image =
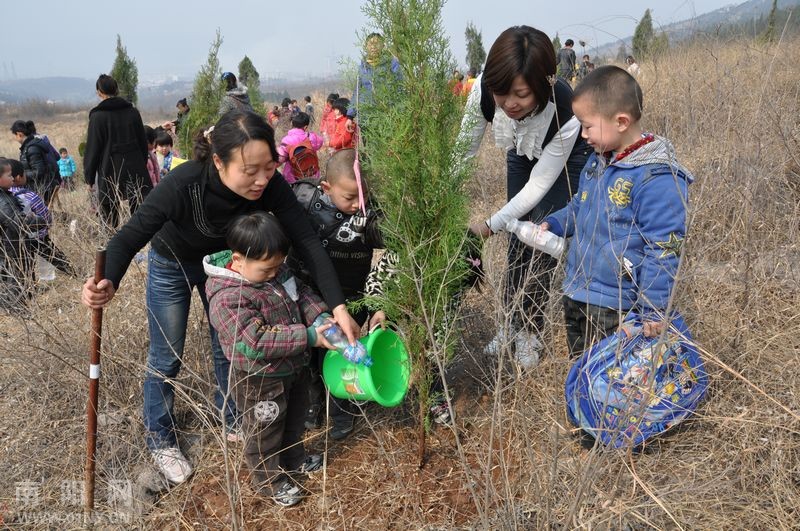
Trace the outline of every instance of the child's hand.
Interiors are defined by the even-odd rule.
[[[323,334],[324,332],[333,326],[333,322],[326,320],[322,325],[315,327],[316,337],[316,341],[313,346],[316,347],[320,347],[324,348],[328,350],[335,350],[335,347],[328,342],[325,338]]]
[[[382,329],[385,327],[385,323],[387,319],[386,313],[381,310],[377,310],[372,316],[369,321],[368,329],[371,330],[380,325]]]
[[[664,321],[643,321],[643,333],[645,337],[651,338],[656,337],[663,333],[666,325]]]
[[[548,222],[544,221],[538,226],[544,231],[548,231],[550,230],[550,226]]]

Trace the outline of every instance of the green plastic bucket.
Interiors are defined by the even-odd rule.
[[[410,365],[407,350],[397,333],[390,329],[378,328],[359,340],[365,347],[368,354],[372,357],[373,363],[370,367],[350,362],[338,351],[328,351],[323,362],[323,378],[331,394],[337,398],[369,401],[373,401],[385,407],[394,407],[402,402],[409,387],[410,375]]]

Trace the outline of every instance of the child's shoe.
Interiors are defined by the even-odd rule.
[[[355,418],[348,415],[347,418],[334,418],[333,426],[329,434],[332,440],[340,440],[344,439],[350,435],[354,428]]]
[[[515,348],[514,358],[521,369],[526,370],[530,370],[537,366],[540,360],[540,352],[542,348],[542,344],[536,334],[522,331],[516,335],[514,340]]]
[[[453,421],[453,416],[447,402],[443,396],[439,396],[434,399],[434,403],[430,408],[430,415],[433,422],[442,425],[452,425]]]
[[[287,480],[279,487],[277,491],[272,497],[275,503],[283,507],[290,507],[296,505],[302,501],[305,496],[305,494],[301,487],[295,484],[294,482]]]
[[[156,464],[159,470],[170,483],[179,484],[185,481],[191,476],[193,471],[191,465],[178,447],[169,447],[171,448],[157,449],[152,451],[151,453]]]

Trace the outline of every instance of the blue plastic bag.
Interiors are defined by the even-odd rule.
[[[679,423],[694,412],[707,390],[708,377],[702,360],[681,317],[675,316],[662,342],[661,337],[647,338],[642,334],[641,324],[636,317],[624,323],[621,330],[592,346],[574,363],[567,377],[565,389],[568,416],[571,422],[599,440],[602,444],[619,448],[638,447],[647,439],[662,432]]]

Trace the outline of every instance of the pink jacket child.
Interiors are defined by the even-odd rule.
[[[291,167],[289,159],[289,152],[290,148],[299,144],[308,139],[315,153],[323,146],[323,139],[315,133],[307,131],[309,120],[308,114],[301,112],[292,118],[292,124],[293,128],[289,130],[287,134],[281,141],[278,147],[279,159],[279,163],[285,163],[281,172],[287,182],[291,184],[297,180],[299,176],[295,175]],[[319,172],[313,176],[305,176],[307,177],[319,178]],[[305,125],[301,124],[305,121]]]

